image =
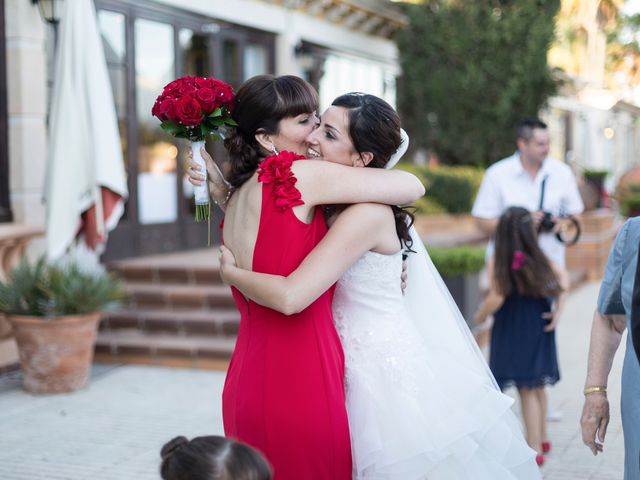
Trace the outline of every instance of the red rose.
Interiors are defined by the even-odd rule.
[[[233,90],[226,84],[222,82],[218,82],[218,83],[213,90],[214,90],[216,98],[216,107],[221,107],[224,105],[232,104],[233,98]]]
[[[176,106],[176,101],[170,97],[162,98],[162,96],[157,99],[152,110],[152,114],[162,121],[169,119],[175,120]]]
[[[211,78],[197,77],[195,79],[196,86],[199,88],[207,88],[211,89],[215,87],[215,79]]]
[[[170,96],[174,97],[178,95],[180,84],[181,86],[182,79],[176,79],[165,86],[161,96]]]
[[[192,126],[198,125],[204,118],[200,105],[194,97],[190,95],[185,95],[178,99],[175,104],[175,116],[176,120],[185,125]]]
[[[207,113],[211,113],[216,107],[216,96],[214,90],[204,87],[197,90],[195,94],[195,98],[200,103],[201,109]]]
[[[160,118],[159,110],[159,106],[160,104],[164,99],[162,95],[161,95],[157,97],[156,101],[155,101],[151,111],[152,115],[158,118]]]
[[[178,88],[178,92],[180,96],[192,94],[197,90],[197,86],[195,81],[193,77],[183,77],[181,82]]]

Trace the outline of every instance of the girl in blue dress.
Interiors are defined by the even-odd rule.
[[[514,386],[518,389],[527,439],[530,447],[538,452],[536,459],[539,466],[545,462],[543,454],[550,450],[546,421],[547,399],[544,387],[556,383],[560,377],[558,366],[555,339],[555,331],[568,282],[566,273],[551,262],[538,246],[536,229],[530,211],[520,207],[511,207],[500,217],[495,235],[495,254],[488,262],[487,268],[491,282],[489,293],[475,316],[476,323],[482,323],[493,313],[493,322],[490,347],[490,367],[500,388]]]

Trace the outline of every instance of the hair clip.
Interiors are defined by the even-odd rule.
[[[513,255],[513,257],[511,265],[511,269],[515,271],[517,271],[521,269],[526,260],[525,254],[520,250],[516,250]]]

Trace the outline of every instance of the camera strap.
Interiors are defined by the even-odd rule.
[[[540,195],[539,206],[538,210],[544,211],[542,210],[544,210],[543,206],[544,202],[545,191],[546,183],[548,179],[548,175],[545,175],[545,176],[542,181]]]

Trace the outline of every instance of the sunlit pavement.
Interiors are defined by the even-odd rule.
[[[604,453],[594,457],[590,451],[582,442],[579,422],[584,398],[582,393],[586,374],[588,349],[591,325],[599,287],[599,283],[593,282],[579,287],[570,294],[557,331],[557,340],[561,377],[561,381],[548,389],[550,405],[563,416],[560,420],[549,422],[549,433],[552,444],[552,451],[546,457],[542,472],[545,480],[621,480],[623,476],[624,450],[622,429],[620,415],[620,381],[623,356],[624,340],[614,362],[608,385],[608,393],[611,409],[611,421],[605,438]],[[506,392],[515,397],[516,391],[512,389]],[[520,411],[517,402],[514,409]]]
[[[31,396],[20,389],[20,374],[0,376],[0,478],[8,480],[66,479],[70,480],[137,479],[158,479],[159,451],[164,442],[176,435],[192,436],[222,433],[221,396],[224,378],[224,372],[138,366],[95,365],[90,386],[72,394],[49,396]],[[619,406],[619,384],[622,355],[616,358],[609,385],[612,419],[606,438],[604,454],[594,457],[582,443],[579,422],[583,399],[582,392],[586,368],[589,332],[599,284],[591,283],[580,287],[571,293],[558,329],[558,343],[562,380],[549,390],[551,405],[562,413],[562,420],[548,424],[553,448],[542,470],[545,480],[585,479],[622,480],[623,448]]]

